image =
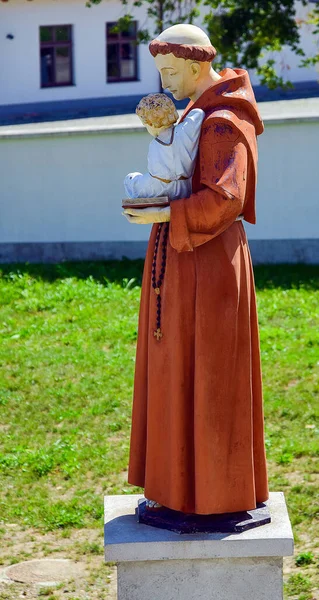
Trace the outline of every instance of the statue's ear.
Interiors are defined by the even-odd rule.
[[[197,80],[199,78],[201,71],[201,67],[199,63],[197,62],[192,62],[191,65],[191,70],[193,74],[195,80]]]

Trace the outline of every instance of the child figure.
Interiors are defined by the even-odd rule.
[[[204,110],[196,109],[190,111],[184,121],[179,124],[175,125],[179,117],[174,104],[170,98],[164,94],[156,93],[142,98],[135,111],[148,131],[154,138],[149,145],[148,158],[148,173],[144,174],[136,172],[128,174],[124,181],[125,190],[129,198],[151,198],[161,196],[168,196],[170,200],[188,197],[192,191],[192,177],[194,170],[202,122],[205,116]]]

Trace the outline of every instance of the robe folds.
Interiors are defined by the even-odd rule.
[[[268,498],[268,491],[264,439],[261,372],[258,327],[254,281],[250,255],[243,223],[235,220],[240,214],[251,223],[255,223],[255,198],[257,155],[256,135],[262,133],[263,128],[247,72],[240,69],[226,69],[220,73],[221,79],[215,83],[194,103],[190,102],[182,118],[193,108],[202,108],[205,112],[190,198],[172,200],[165,273],[161,289],[162,304],[161,319],[162,339],[156,340],[156,294],[152,286],[152,264],[158,224],[153,226],[144,267],[137,346],[129,472],[128,482],[144,488],[146,497],[172,509],[187,513],[212,514],[249,510]],[[160,234],[156,276],[158,280],[162,262],[163,235]]]

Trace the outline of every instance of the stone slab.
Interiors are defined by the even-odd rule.
[[[266,503],[259,504],[254,510],[223,514],[211,515],[201,515],[187,514],[169,509],[165,508],[150,510],[146,508],[146,501],[139,500],[137,511],[138,521],[143,524],[173,531],[182,535],[189,533],[228,533],[241,532],[264,525],[271,522],[270,512]]]
[[[76,563],[68,559],[37,559],[26,561],[9,566],[4,569],[2,575],[3,580],[11,581],[22,583],[30,584],[34,583],[46,585],[56,585],[62,582],[75,578],[83,577],[84,571],[84,565],[81,563]]]
[[[159,561],[168,560],[228,558],[271,557],[281,557],[293,554],[293,536],[283,493],[279,492],[272,492],[268,504],[271,515],[271,522],[261,527],[240,533],[229,534],[225,533],[208,533],[185,534],[181,535],[172,531],[164,530],[139,523],[135,513],[138,501],[144,497],[140,495],[105,496],[105,561],[125,562],[130,561]]]

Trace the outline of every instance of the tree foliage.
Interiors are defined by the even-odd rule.
[[[306,23],[313,27],[313,34],[319,38],[319,7],[317,4],[309,14]],[[313,55],[314,56],[303,58],[301,65],[304,66],[314,66],[319,63],[319,43],[318,45],[318,52]]]
[[[279,52],[284,45],[289,46],[296,54],[303,55],[303,52],[299,45],[299,27],[296,21],[294,0],[260,0],[256,1],[246,0],[210,0],[209,4],[214,12],[210,12],[205,19],[208,32],[218,50],[220,65],[227,63],[257,70],[261,82],[271,88],[285,85],[283,79],[276,73],[274,57],[263,60],[264,53]]]
[[[129,5],[127,0],[121,0],[123,7],[123,14],[117,22],[118,29],[122,30],[128,27],[133,18],[134,8],[145,5],[147,9],[147,21],[139,27],[138,42],[146,42],[165,28],[176,23],[191,23],[200,16],[200,5],[204,7],[202,24],[207,31],[218,52],[214,64],[217,69],[229,64],[240,67],[255,69],[261,82],[271,88],[291,86],[276,71],[274,53],[280,52],[284,45],[290,47],[294,53],[302,57],[302,66],[312,65],[319,61],[319,54],[310,58],[306,58],[300,44],[300,24],[296,19],[295,0],[139,0],[135,0]],[[319,7],[314,7],[309,16],[309,22],[315,25],[314,35],[319,35]],[[89,0],[88,5],[101,3],[101,0]],[[303,5],[308,5],[307,0],[301,0]]]

